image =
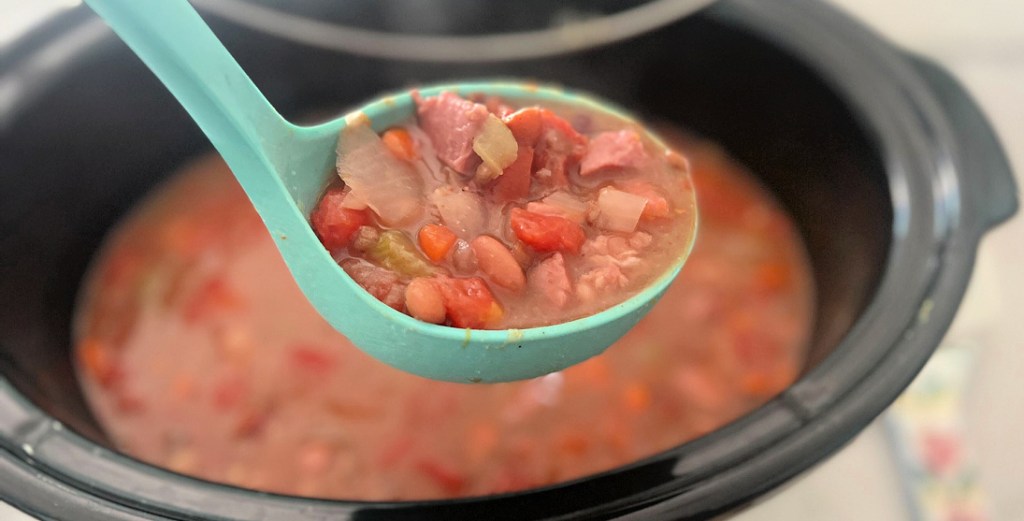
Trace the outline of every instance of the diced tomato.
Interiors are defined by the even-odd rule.
[[[547,109],[540,109],[542,122],[543,127],[555,130],[564,135],[571,143],[586,145],[588,141],[587,137],[577,132],[570,122],[559,116],[552,111]]]
[[[529,107],[517,111],[505,117],[504,122],[508,127],[519,144],[531,146],[535,145],[540,137],[542,126],[542,116],[541,109],[534,107]]]
[[[503,316],[503,311],[484,281],[480,277],[466,278],[456,278],[440,276],[435,278],[442,292],[449,321],[454,327],[480,329],[493,324]]]
[[[531,169],[534,157],[534,150],[532,146],[526,145],[520,145],[516,160],[504,170],[503,174],[495,180],[490,190],[496,200],[503,202],[517,200],[529,195],[531,183]]]
[[[415,161],[418,157],[415,144],[410,134],[405,128],[399,127],[394,127],[384,132],[381,137],[384,144],[392,154],[399,158],[409,162]]]
[[[560,216],[538,214],[514,207],[511,211],[511,227],[516,236],[523,242],[538,252],[565,251],[572,253],[578,253],[586,238],[585,232],[579,224]]]
[[[436,224],[429,224],[421,228],[418,234],[418,241],[421,249],[428,258],[435,262],[439,262],[444,259],[457,240],[457,235],[444,225]]]
[[[535,148],[533,171],[539,181],[546,186],[557,187],[569,186],[568,173],[581,159],[587,150],[588,138],[575,130],[569,122],[559,117],[549,110],[541,110],[542,128],[541,133]],[[543,176],[540,171],[545,171]]]
[[[121,377],[122,373],[113,353],[108,345],[99,340],[90,338],[81,343],[78,350],[78,356],[81,364],[86,373],[95,380],[101,387],[108,388],[114,385]]]
[[[416,462],[416,468],[419,472],[428,477],[444,491],[448,494],[453,495],[458,494],[464,487],[466,483],[465,477],[455,469],[446,465],[439,461],[431,459],[423,459]]]
[[[355,233],[360,227],[368,224],[370,220],[368,210],[355,210],[341,207],[346,195],[345,189],[338,187],[331,187],[323,196],[311,216],[311,224],[314,231],[327,250],[335,250],[347,246]]]
[[[314,374],[320,375],[324,375],[331,372],[335,364],[335,358],[330,355],[325,353],[323,349],[312,346],[301,344],[291,346],[289,358],[293,366],[303,371]]]

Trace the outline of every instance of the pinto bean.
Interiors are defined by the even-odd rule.
[[[442,295],[433,280],[425,277],[419,277],[411,281],[407,287],[405,293],[406,307],[410,315],[417,319],[431,323],[439,324],[445,322],[446,312]]]
[[[525,286],[525,275],[520,265],[507,247],[495,238],[485,235],[477,236],[471,243],[471,247],[476,255],[480,270],[495,284],[514,291],[520,291]]]

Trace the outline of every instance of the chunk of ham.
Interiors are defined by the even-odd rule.
[[[442,162],[457,172],[464,175],[474,175],[482,160],[473,150],[474,138],[479,135],[490,113],[484,105],[460,98],[456,94],[446,91],[436,96],[424,98],[417,92],[412,93],[415,102],[420,126],[430,138],[432,144]]]
[[[559,308],[564,308],[573,294],[572,284],[566,269],[564,258],[561,253],[556,253],[536,264],[530,271],[528,275],[528,286],[530,292],[541,295],[549,302]]]
[[[596,267],[584,273],[580,278],[577,285],[577,293],[580,299],[584,301],[592,300],[599,294],[609,291],[615,291],[625,286],[628,282],[628,278],[617,264],[609,264]]]
[[[390,270],[375,265],[367,261],[356,258],[347,258],[340,263],[341,266],[352,279],[369,293],[385,304],[397,310],[402,311],[405,303],[405,293],[406,285],[402,283],[398,274]]]
[[[584,177],[608,170],[628,170],[641,168],[648,159],[648,155],[637,132],[632,129],[624,129],[618,131],[602,132],[591,139],[586,153],[583,157],[580,164],[580,175]]]

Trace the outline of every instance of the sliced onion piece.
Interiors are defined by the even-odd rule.
[[[602,229],[618,232],[633,232],[647,203],[646,198],[612,188],[606,187],[600,191],[597,201],[599,212],[595,224]]]
[[[482,126],[481,132],[473,139],[473,151],[484,161],[477,172],[477,181],[482,183],[491,181],[501,175],[505,169],[515,161],[518,153],[518,143],[507,125],[493,114],[489,114]]]
[[[351,190],[351,195],[369,206],[385,224],[391,226],[404,224],[418,216],[422,210],[423,180],[411,165],[397,158],[386,147],[378,135],[364,121],[347,127],[341,132],[337,150],[337,167],[339,175]]]
[[[486,229],[488,219],[483,201],[479,194],[449,186],[444,186],[431,193],[430,201],[437,209],[443,223],[462,239],[469,240],[483,233]]]

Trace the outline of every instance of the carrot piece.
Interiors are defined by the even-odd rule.
[[[647,385],[637,382],[633,382],[626,386],[623,392],[623,400],[628,409],[637,412],[642,412],[650,407],[652,399],[650,390]]]
[[[531,169],[534,157],[534,150],[532,146],[526,145],[520,145],[518,154],[516,159],[512,164],[505,168],[503,174],[494,181],[491,192],[497,201],[511,201],[523,198],[529,195],[531,183]]]
[[[792,265],[782,261],[776,261],[761,264],[757,268],[755,274],[755,287],[765,293],[774,293],[789,287],[792,283],[794,278]]]
[[[538,252],[563,251],[578,253],[587,236],[580,225],[570,220],[559,216],[539,214],[518,208],[512,208],[510,223],[513,231],[520,240]]]
[[[390,152],[400,159],[410,162],[415,161],[418,157],[413,139],[410,134],[405,128],[399,127],[394,127],[384,132],[381,137],[384,144]]]
[[[534,145],[540,137],[542,126],[542,114],[541,109],[534,107],[528,107],[515,112],[503,118],[504,123],[506,124],[520,145]]]
[[[559,437],[558,446],[563,453],[572,456],[582,456],[590,448],[590,439],[584,434],[577,431],[569,431],[564,433]]]
[[[457,236],[450,229],[443,225],[435,224],[429,224],[421,228],[418,234],[418,239],[420,247],[429,259],[435,262],[439,262],[444,259],[457,240]]]

